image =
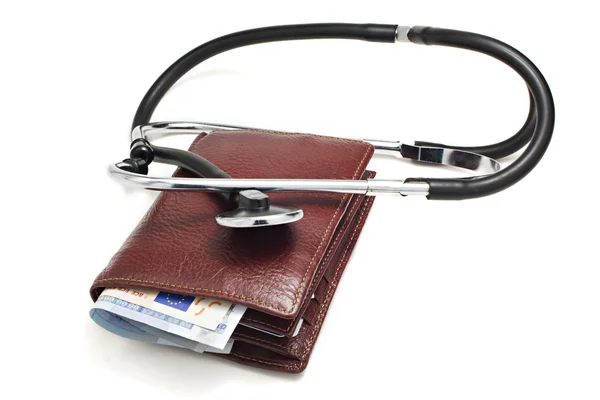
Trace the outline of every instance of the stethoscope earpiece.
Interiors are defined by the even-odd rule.
[[[146,175],[148,174],[148,164],[145,159],[139,158],[128,158],[117,164],[115,166],[124,171],[128,171],[128,172]]]

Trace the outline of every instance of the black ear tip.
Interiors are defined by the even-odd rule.
[[[117,164],[116,165],[119,169],[130,172],[135,173],[147,175],[148,173],[148,165],[145,160],[139,158],[131,159],[133,158],[128,158]]]

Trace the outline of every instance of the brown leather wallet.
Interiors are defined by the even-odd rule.
[[[361,195],[309,192],[283,192],[269,193],[272,204],[303,208],[304,218],[293,224],[256,229],[231,229],[217,226],[214,215],[226,211],[228,206],[221,197],[201,192],[163,192],[105,269],[95,280],[90,291],[94,302],[105,287],[126,286],[148,287],[186,295],[203,296],[231,301],[249,307],[232,336],[235,342],[230,355],[216,355],[244,364],[297,373],[305,369],[333,295],[373,202],[373,198]],[[223,131],[197,137],[189,150],[206,158],[235,178],[363,179],[375,176],[366,167],[373,153],[373,146],[363,142],[323,136],[262,131]],[[181,170],[177,170],[175,176],[192,176]]]

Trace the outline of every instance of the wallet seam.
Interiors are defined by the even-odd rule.
[[[302,288],[303,287],[309,272],[316,261],[317,256],[320,252],[321,248],[322,247],[341,208],[342,204],[344,204],[351,195],[349,194],[345,194],[340,201],[337,208],[335,213],[330,222],[313,257],[306,270],[302,280],[296,292],[294,300],[291,307],[287,312],[291,312],[294,308],[298,301],[299,296]],[[363,165],[365,160],[369,154],[371,149],[367,146],[366,150],[353,175],[352,180],[356,179]]]
[[[269,365],[273,365],[292,370],[301,370],[304,365],[306,357],[312,347],[318,330],[322,324],[325,312],[334,292],[337,287],[337,283],[334,284],[343,268],[342,267],[350,255],[349,250],[351,246],[350,245],[345,249],[331,284],[327,292],[326,298],[320,306],[319,314],[312,331],[311,336],[306,345],[306,349],[299,357],[300,363],[291,365],[287,364],[271,362],[232,353],[229,354],[230,357],[235,357]],[[355,228],[350,238],[349,243],[352,243],[357,232],[361,226],[361,223],[368,208],[369,203],[373,200],[368,198],[361,211]],[[264,340],[252,338],[252,340],[258,340],[277,347],[283,348],[282,346]]]
[[[286,351],[286,353],[290,353],[287,347],[282,345],[271,342],[267,340],[256,338],[248,335],[236,333],[234,337],[243,337],[249,339],[253,341],[256,341],[271,345],[282,349]]]
[[[219,290],[190,287],[162,282],[146,280],[142,280],[133,278],[122,278],[118,277],[97,279],[96,283],[112,281],[122,281],[143,283],[155,285],[160,285],[175,288],[196,291],[204,291],[221,295],[225,295],[244,300],[248,300],[272,310],[276,310],[287,313],[291,313],[298,302],[299,294],[314,263],[323,245],[340,210],[342,205],[348,198],[351,194],[345,194],[340,201],[332,218],[310,263],[297,290],[293,303],[289,309],[284,309],[280,307],[260,301],[260,300]],[[366,147],[365,152],[354,173],[352,180],[356,179],[372,147],[371,145]],[[311,136],[307,134],[294,134],[291,135],[302,135]],[[263,131],[272,133],[272,131]],[[340,140],[346,139],[336,138]]]
[[[232,357],[244,359],[256,362],[263,364],[272,365],[292,370],[298,370],[302,368],[298,366],[293,364],[291,364],[291,365],[266,361],[246,356],[234,354],[229,354],[229,356],[233,356]]]
[[[317,273],[322,272],[327,269],[327,264],[330,260],[330,256],[331,257],[334,250],[337,250],[335,246],[340,239],[344,236],[345,231],[340,230],[336,236],[332,245],[329,249],[324,258],[323,268],[317,271]],[[350,224],[352,221],[353,214],[360,208],[363,202],[361,201],[357,201],[353,209],[350,210],[350,213],[352,216],[348,222]],[[314,290],[316,290],[316,287],[320,281],[313,280],[309,288],[309,293]],[[290,324],[286,330],[290,330],[293,324]],[[353,235],[350,239],[350,243],[352,241]],[[358,222],[360,222],[360,214],[359,218]]]
[[[326,268],[325,266],[329,260],[328,259],[331,255],[341,237],[344,236],[345,231],[339,231],[336,236],[332,245],[329,249],[325,255],[322,262],[323,268],[317,269],[315,275],[319,275],[320,272]],[[247,320],[258,323],[262,325],[271,327],[281,331],[287,334],[292,328],[295,325],[296,319],[292,319],[288,325],[284,330],[277,326],[270,324],[257,320],[248,318]],[[364,204],[360,201],[357,201],[356,203],[350,211],[350,214],[352,214]],[[313,287],[316,287],[316,280],[313,280],[309,288],[309,295],[311,292]]]
[[[344,270],[346,259],[350,257],[351,253],[349,250],[351,246],[349,245],[345,250],[330,286],[326,297],[321,306],[319,314],[317,318],[317,322],[315,323],[311,337],[307,343],[307,347],[301,356],[301,362],[298,369],[302,368],[306,355],[311,349],[319,329],[324,319],[325,311],[329,308],[325,306],[328,305],[339,282],[336,282],[340,273]],[[374,199],[367,199],[365,206],[361,212],[355,228],[349,242],[352,243],[357,232],[361,226],[362,221],[368,208],[368,202]]]

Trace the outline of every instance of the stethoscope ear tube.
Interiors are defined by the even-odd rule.
[[[479,146],[460,146],[443,144],[434,142],[422,141],[415,141],[414,144],[420,147],[425,147],[448,148],[470,152],[483,155],[498,160],[508,156],[519,150],[529,143],[534,132],[536,124],[536,106],[533,98],[529,92],[530,108],[525,122],[519,131],[509,138],[500,142],[494,144]]]
[[[161,162],[178,166],[192,172],[201,178],[157,177],[149,177],[135,170],[135,166],[113,165],[109,167],[110,173],[116,177],[143,188],[157,190],[211,191],[222,194],[229,203],[239,206],[243,191],[259,189],[266,192],[279,191],[314,191],[363,194],[371,196],[392,194],[405,196],[414,195],[425,196],[429,194],[429,185],[425,182],[416,182],[408,180],[381,180],[375,179],[357,180],[297,179],[234,179],[199,155],[182,150],[158,147],[154,145],[154,157]],[[373,146],[375,153],[431,164],[448,166],[465,170],[478,175],[492,174],[500,170],[501,166],[497,161],[486,156],[461,150],[445,148],[422,147],[391,141],[364,139],[363,141]],[[177,134],[207,134],[218,129],[222,135],[226,131],[257,130],[271,130],[202,122],[158,122],[136,127],[132,132],[133,150],[135,154],[140,153],[139,148],[151,147],[149,139]],[[286,220],[297,212],[286,215],[279,214],[278,220]],[[246,213],[235,212],[239,218]]]
[[[536,124],[529,144],[521,156],[508,167],[494,174],[469,180],[457,179],[411,178],[410,181],[419,182],[427,182],[429,186],[428,199],[449,200],[474,198],[489,195],[505,189],[522,179],[536,166],[543,156],[550,142],[553,133],[555,113],[552,95],[549,87],[542,74],[530,60],[517,50],[504,43],[492,38],[472,33],[428,27],[413,27],[408,34],[408,39],[414,43],[428,45],[438,45],[454,47],[475,51],[491,56],[503,62],[515,70],[524,80],[528,87],[536,109]]]
[[[375,193],[424,194],[430,199],[465,199],[485,196],[502,190],[517,182],[529,173],[544,155],[552,135],[554,123],[554,106],[550,90],[545,80],[535,65],[522,54],[506,44],[494,39],[473,33],[428,27],[399,27],[395,25],[357,24],[308,24],[270,27],[239,32],[216,39],[198,47],[182,57],[164,72],[146,94],[139,107],[134,118],[132,152],[141,153],[141,168],[135,159],[129,159],[111,168],[113,174],[132,182],[159,190],[209,190],[214,191],[241,190],[253,188],[264,190],[323,190]],[[437,163],[444,164],[444,150],[466,160],[478,160],[483,166],[489,165],[493,172],[500,168],[495,160],[484,161],[486,157],[499,158],[514,153],[529,142],[523,154],[506,169],[490,174],[473,178],[453,179],[411,178],[401,181],[377,183],[373,181],[356,184],[337,182],[296,182],[281,180],[274,182],[261,182],[231,179],[228,175],[206,159],[181,150],[161,148],[148,143],[141,133],[143,128],[148,126],[152,113],[164,95],[177,80],[199,63],[222,52],[239,47],[272,41],[330,38],[355,39],[382,42],[410,42],[418,44],[450,46],[474,51],[489,55],[509,65],[526,81],[530,94],[530,110],[526,123],[516,135],[502,142],[489,146],[453,148],[449,146],[418,142],[414,148],[404,145],[407,154],[417,152],[417,156],[407,157],[426,162],[420,150],[428,148],[432,149],[431,154],[441,154]],[[165,178],[145,177],[135,172],[143,173],[152,159],[181,166],[209,180],[191,178],[194,182],[186,182]],[[147,149],[154,150],[151,154],[146,154]],[[248,185],[263,185],[254,187]]]

